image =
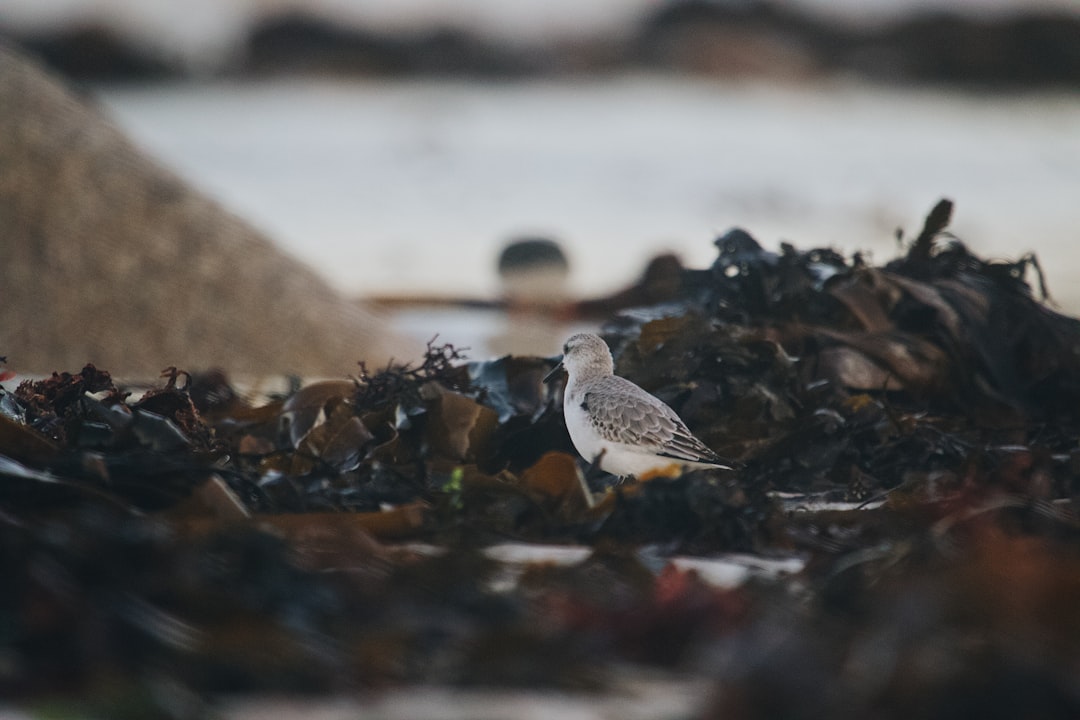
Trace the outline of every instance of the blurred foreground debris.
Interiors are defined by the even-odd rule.
[[[717,239],[718,259],[709,270],[681,270],[672,300],[619,313],[605,327],[620,372],[669,402],[708,445],[746,464],[738,473],[716,471],[621,485],[584,474],[562,424],[559,393],[540,383],[552,359],[519,356],[466,363],[456,349],[433,344],[415,365],[362,366],[354,379],[315,383],[267,401],[249,403],[221,372],[190,376],[170,367],[158,387],[136,401],[93,365],[0,393],[0,665],[0,693],[31,704],[58,697],[91,714],[201,715],[221,693],[333,693],[411,684],[551,688],[591,692],[620,687],[621,668],[645,668],[712,687],[694,702],[698,717],[1075,717],[1080,710],[1075,671],[1080,661],[1080,531],[1076,511],[1080,465],[1080,325],[1034,298],[1027,279],[1036,261],[988,262],[945,233],[953,207],[943,200],[901,258],[878,268],[825,249],[766,251],[744,230]]]

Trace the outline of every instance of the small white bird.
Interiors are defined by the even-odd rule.
[[[614,475],[639,477],[651,471],[665,470],[675,464],[690,468],[731,469],[724,461],[692,434],[674,411],[666,404],[627,379],[615,375],[611,352],[602,339],[595,334],[575,334],[565,342],[563,359],[543,380],[548,383],[563,368],[568,374],[564,399],[564,419],[575,448],[587,461],[599,463],[601,469]]]

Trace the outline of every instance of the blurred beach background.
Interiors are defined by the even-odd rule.
[[[421,344],[435,334],[479,357],[506,350],[557,354],[565,325],[546,326],[541,337],[506,346],[493,338],[523,321],[488,310],[417,304],[425,298],[496,299],[503,292],[495,262],[507,242],[522,236],[555,239],[570,259],[566,293],[570,298],[600,297],[633,283],[652,256],[671,251],[689,267],[707,267],[715,257],[712,239],[734,225],[744,228],[768,248],[828,246],[884,263],[899,251],[898,229],[913,237],[938,197],[957,202],[952,232],[982,256],[1010,258],[1037,252],[1055,303],[1070,314],[1080,308],[1080,6],[1072,0],[815,0],[716,2],[477,0],[166,1],[133,0],[9,0],[0,7],[0,31],[69,79],[148,153],[243,217],[348,298],[381,299],[389,328]]]

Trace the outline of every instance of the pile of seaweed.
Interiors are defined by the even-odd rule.
[[[677,300],[621,312],[603,327],[621,373],[670,403],[709,446],[740,461],[740,468],[625,483],[586,470],[562,424],[560,388],[541,383],[554,358],[512,357],[468,363],[453,346],[431,344],[421,362],[373,371],[362,364],[354,379],[315,383],[253,405],[219,372],[192,374],[171,368],[137,400],[93,365],[0,393],[0,695],[62,713],[67,701],[84,716],[199,717],[221,693],[335,692],[418,683],[602,690],[628,664],[712,679],[715,689],[702,717],[1075,716],[1080,708],[1080,531],[1075,504],[1080,466],[1080,322],[1052,311],[1026,281],[1037,261],[989,262],[946,233],[952,206],[942,200],[900,259],[879,267],[826,250],[769,252],[741,229],[723,235],[711,269],[685,271]],[[802,560],[800,572],[721,587],[673,557],[735,554]],[[509,542],[571,545],[588,550],[582,560],[508,568],[490,549]]]

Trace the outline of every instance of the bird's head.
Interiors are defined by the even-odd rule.
[[[613,361],[611,353],[607,345],[599,336],[589,333],[579,333],[570,337],[563,346],[563,358],[543,380],[549,383],[563,368],[572,377],[582,373],[597,375],[609,375],[613,373]]]

